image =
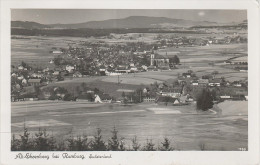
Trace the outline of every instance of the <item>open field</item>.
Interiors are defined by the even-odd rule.
[[[247,79],[247,72],[242,72],[236,71],[232,69],[219,67],[220,66],[206,66],[202,67],[191,67],[172,70],[164,71],[153,71],[128,74],[120,75],[119,78],[120,83],[118,85],[118,76],[106,76],[90,77],[78,78],[66,79],[62,81],[49,84],[41,88],[46,88],[54,86],[58,86],[67,88],[71,92],[76,89],[76,87],[81,85],[82,83],[86,83],[86,86],[93,88],[99,88],[102,92],[108,93],[112,96],[116,97],[120,97],[122,93],[116,91],[119,89],[128,89],[135,90],[151,84],[155,82],[160,83],[164,81],[170,82],[177,79],[178,75],[188,71],[188,70],[192,70],[199,77],[204,76],[202,75],[210,74],[214,71],[220,72],[216,76],[216,78],[225,77],[226,80],[231,81],[235,81]]]
[[[90,78],[79,78],[71,80],[58,82],[56,83],[49,84],[48,86],[43,86],[42,89],[55,86],[64,87],[70,92],[72,93],[77,90],[76,89],[77,86],[81,86],[82,83],[86,83],[86,86],[92,89],[97,88],[105,93],[106,93],[113,97],[121,97],[122,93],[117,91],[118,89],[122,89],[135,90],[144,87],[144,85],[127,84],[121,83],[120,84],[112,82],[106,82],[101,80],[106,77],[92,77]]]
[[[158,54],[165,55],[167,51],[167,56],[171,57],[169,56],[177,55],[182,63],[191,63],[190,65],[192,65],[192,63],[199,63],[201,64],[205,63],[223,61],[233,57],[246,56],[247,56],[247,44],[230,44],[228,45],[213,45],[205,46],[187,47],[183,47],[177,48],[173,47],[159,50]]]
[[[61,48],[68,48],[68,45],[79,43],[81,41],[86,41],[86,38],[72,37],[56,37],[36,36],[22,36],[23,39],[11,39],[11,58],[12,64],[17,64],[21,62],[22,61],[39,66],[46,67],[44,66],[48,65],[49,60],[53,59],[54,55],[48,52],[52,50],[52,47]]]
[[[194,105],[175,107],[177,106],[161,106],[154,104],[142,104],[125,107],[115,104],[92,104],[81,102],[44,101],[43,101],[36,101],[32,102],[16,102],[12,103],[12,133],[17,135],[22,133],[24,121],[30,132],[32,133],[37,131],[39,127],[46,128],[48,132],[59,138],[65,139],[72,135],[86,135],[90,138],[94,136],[97,127],[101,127],[103,137],[107,140],[111,135],[111,131],[114,125],[118,129],[120,137],[124,137],[128,147],[130,141],[136,134],[140,143],[144,144],[147,138],[152,139],[156,146],[164,137],[168,137],[172,142],[175,148],[182,150],[200,150],[199,144],[204,143],[207,150],[237,150],[242,147],[247,148],[247,112],[242,117],[230,112],[228,116],[222,111],[222,115],[214,114],[197,114]],[[246,112],[245,105],[231,111],[235,111],[240,108],[240,111]]]
[[[246,116],[248,115],[248,111],[244,111],[248,108],[248,102],[246,101],[240,101],[236,102],[230,101],[227,101],[223,102],[219,104],[218,105],[219,108],[222,109],[222,115],[237,115],[242,116],[246,115]]]

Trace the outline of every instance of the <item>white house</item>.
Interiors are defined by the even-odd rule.
[[[231,96],[223,95],[225,96],[220,96],[221,99],[231,99]]]
[[[191,82],[193,86],[195,86],[199,85],[198,81],[193,81]]]
[[[75,68],[75,67],[70,65],[66,65],[65,69],[70,72],[72,72]]]
[[[49,70],[48,66],[47,68],[43,69],[43,72],[48,72]]]
[[[23,77],[25,76],[21,75],[20,76],[16,78],[19,80],[21,80],[25,78]]]
[[[238,87],[242,87],[242,84],[240,83],[236,83],[234,84],[233,85],[233,86]]]
[[[220,86],[222,81],[221,79],[212,79],[214,80],[210,80],[208,84],[210,86]]]
[[[17,76],[16,73],[12,73],[11,75],[12,77],[16,77]]]
[[[94,102],[97,103],[102,103],[102,102],[101,98],[97,95],[95,95],[95,99]]]
[[[51,53],[56,54],[62,54],[62,51],[58,50],[55,50]]]
[[[148,68],[148,67],[144,65],[140,66],[145,70],[149,69]]]
[[[175,99],[173,102],[173,105],[177,105],[180,104],[180,100],[179,99]]]
[[[58,71],[54,71],[53,75],[56,76],[60,74],[60,72]]]
[[[25,79],[23,79],[22,82],[22,84],[27,84],[27,80]]]
[[[18,70],[23,70],[24,68],[24,67],[20,65],[19,67],[18,65]]]
[[[83,75],[79,72],[75,72],[73,75],[73,77],[77,77],[81,78],[82,76]]]
[[[138,68],[136,67],[132,67],[131,66],[130,71],[134,71],[134,72],[138,71]]]

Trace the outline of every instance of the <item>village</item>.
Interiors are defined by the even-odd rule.
[[[112,76],[117,77],[118,81],[116,83],[120,84],[120,77],[123,75],[134,75],[143,72],[151,73],[152,72],[174,72],[183,67],[182,63],[177,55],[169,56],[166,54],[158,54],[159,50],[168,47],[177,47],[194,46],[195,40],[193,40],[183,37],[176,40],[169,40],[161,39],[159,43],[151,44],[140,42],[132,42],[124,44],[108,44],[104,42],[82,42],[74,47],[70,44],[68,49],[52,47],[49,53],[54,54],[54,59],[50,60],[46,68],[34,68],[24,62],[17,66],[12,65],[11,82],[11,101],[40,100],[54,100],[75,101],[84,100],[88,102],[107,103],[119,102],[125,104],[145,102],[152,102],[176,105],[185,105],[196,100],[197,95],[205,88],[209,89],[213,94],[214,102],[218,102],[226,100],[248,100],[248,94],[247,90],[248,86],[247,80],[243,79],[233,82],[226,80],[224,76],[220,77],[215,77],[220,72],[216,71],[199,76],[191,69],[187,69],[186,72],[178,73],[178,77],[170,82],[165,81],[158,83],[155,81],[150,83],[150,85],[140,85],[137,90],[125,89],[118,89],[122,94],[118,97],[111,96],[99,89],[88,87],[84,82],[71,91],[59,86],[57,82],[83,78],[91,79],[94,77],[103,77]],[[220,62],[222,67],[227,67],[242,72],[247,72],[247,58],[240,57],[232,58]],[[213,40],[207,39],[200,42],[195,42],[200,46],[204,46],[218,44],[219,40]],[[236,36],[232,39],[225,37],[225,44],[232,44],[232,42],[246,42]],[[51,84],[52,87],[46,88]],[[53,85],[57,83],[57,86]]]

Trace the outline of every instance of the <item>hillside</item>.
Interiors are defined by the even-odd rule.
[[[46,25],[34,22],[24,21],[11,21],[11,27],[13,28],[17,28],[32,29],[39,29],[46,28],[50,28],[50,26],[48,25]]]
[[[195,21],[179,19],[175,19],[163,17],[157,17],[137,16],[131,16],[126,18],[120,19],[112,19],[101,21],[93,21],[81,23],[71,24],[48,24],[48,25],[36,23],[37,22],[31,22],[25,21],[27,22],[19,21],[12,21],[11,27],[13,28],[16,27],[28,29],[54,28],[75,29],[83,28],[102,29],[124,28],[169,28],[184,27],[188,27],[201,25],[206,26],[217,26],[219,25],[215,22],[203,21]]]

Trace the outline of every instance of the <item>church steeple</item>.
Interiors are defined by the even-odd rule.
[[[150,65],[153,66],[154,62],[154,56],[155,56],[153,52],[151,55],[151,61]]]

